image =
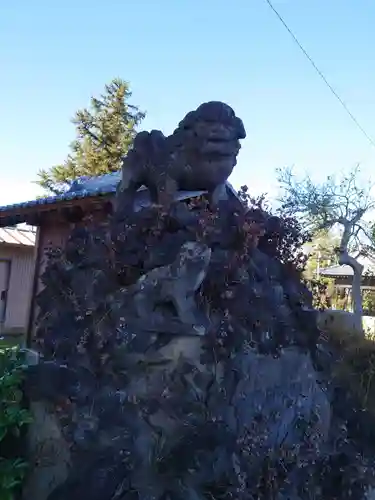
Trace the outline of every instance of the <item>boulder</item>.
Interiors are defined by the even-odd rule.
[[[37,298],[39,309],[35,346],[42,356],[37,364],[28,368],[25,389],[43,431],[35,432],[31,443],[50,437],[61,447],[61,456],[52,455],[50,472],[43,476],[36,464],[31,472],[27,498],[55,500],[160,500],[251,499],[306,500],[316,498],[361,499],[375,483],[371,473],[375,451],[361,435],[352,433],[359,414],[338,404],[330,367],[330,353],[318,344],[320,335],[310,295],[300,278],[290,219],[287,223],[257,205],[245,206],[225,181],[236,164],[240,139],[246,135],[242,124],[230,107],[222,103],[206,103],[184,118],[170,139],[158,133],[142,133],[124,162],[123,181],[119,187],[114,213],[107,227],[74,227],[66,247],[49,252],[43,279],[44,288]],[[45,484],[48,475],[56,488]],[[148,188],[135,191],[143,183]]]

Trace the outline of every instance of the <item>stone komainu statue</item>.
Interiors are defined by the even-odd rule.
[[[237,162],[237,156],[240,149],[240,140],[247,136],[241,119],[237,117],[231,107],[221,102],[212,101],[202,104],[194,111],[189,112],[181,122],[171,136],[166,137],[161,131],[156,130],[140,132],[135,138],[133,147],[123,161],[122,172],[122,177],[118,190],[118,197],[125,195],[133,195],[143,185],[149,189],[152,202],[162,204],[166,196],[169,200],[177,190],[204,190],[212,193],[227,180]]]
[[[206,275],[211,255],[211,249],[206,245],[196,241],[188,241],[182,245],[175,260],[169,265],[155,268],[140,277],[138,281],[128,289],[133,298],[139,318],[146,318],[151,322],[158,304],[171,302],[175,309],[177,320],[186,325],[190,325],[192,335],[202,335],[206,333],[205,328],[209,321],[201,323],[202,318],[196,304],[194,295],[202,283]]]

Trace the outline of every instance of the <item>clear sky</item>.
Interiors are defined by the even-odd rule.
[[[207,100],[222,100],[230,104],[244,121],[248,137],[243,143],[238,165],[231,179],[236,187],[245,183],[255,192],[265,191],[274,192],[276,167],[294,164],[299,170],[321,175],[361,162],[369,175],[375,164],[375,150],[358,130],[312,68],[264,0],[106,0],[65,0],[61,2],[20,0],[0,3],[0,205],[35,197],[38,189],[32,183],[38,170],[63,161],[75,132],[69,120],[77,109],[87,105],[91,96],[99,94],[105,83],[117,76],[130,81],[133,92],[132,102],[148,112],[142,128],[159,128],[169,134],[186,112]],[[370,135],[375,136],[375,1],[369,0],[273,0],[275,5],[315,61]]]

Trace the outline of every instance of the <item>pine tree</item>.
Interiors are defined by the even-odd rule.
[[[98,98],[92,97],[90,109],[85,108],[77,112],[72,122],[76,128],[76,138],[70,145],[71,151],[64,163],[53,167],[47,170],[43,169],[39,171],[36,183],[51,193],[56,194],[63,192],[71,181],[81,176],[94,176],[112,172],[119,170],[121,166],[121,158],[127,153],[131,146],[136,132],[136,129],[146,114],[137,107],[128,103],[132,94],[128,83],[120,79],[115,79],[105,86],[105,92]]]

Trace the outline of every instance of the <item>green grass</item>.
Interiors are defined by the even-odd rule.
[[[0,348],[5,349],[3,348],[8,348],[16,346],[22,345],[24,341],[24,336],[22,335],[3,335],[5,336],[0,336]]]

